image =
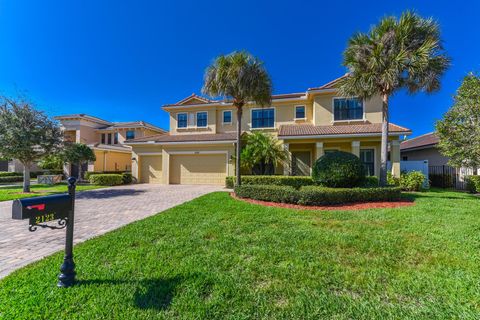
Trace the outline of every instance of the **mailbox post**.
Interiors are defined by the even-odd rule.
[[[75,264],[73,258],[73,242],[74,220],[75,196],[76,180],[73,176],[68,179],[68,194],[39,197],[15,200],[12,207],[12,218],[22,220],[29,219],[29,231],[34,232],[39,227],[43,228],[58,229],[66,228],[66,236],[64,260],[60,269],[61,273],[58,277],[57,287],[68,287],[73,285],[75,281]],[[50,225],[45,223],[54,220],[58,220],[58,226]]]
[[[67,222],[66,239],[65,248],[65,252],[64,261],[60,269],[61,273],[58,277],[57,287],[68,287],[74,284],[76,272],[75,271],[75,264],[73,258],[73,241],[74,219],[75,198],[76,180],[73,176],[68,179],[68,192],[71,199],[71,208],[68,213]]]

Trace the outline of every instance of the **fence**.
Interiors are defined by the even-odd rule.
[[[466,189],[466,185],[465,176],[473,174],[473,170],[465,168],[454,168],[447,165],[442,165],[440,166],[429,166],[429,177],[430,183],[432,187],[446,188],[464,190]]]
[[[423,173],[426,178],[424,182],[424,187],[428,187],[428,185],[429,169],[428,160],[411,161],[402,161],[404,160],[400,161],[400,171],[403,172],[419,171]],[[388,171],[391,171],[391,164],[390,160],[387,164],[387,167]]]

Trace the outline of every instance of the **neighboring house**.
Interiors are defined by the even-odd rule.
[[[298,93],[273,95],[271,107],[262,108],[251,103],[245,106],[242,119],[242,131],[260,130],[275,134],[283,143],[290,156],[288,166],[276,168],[276,174],[297,175],[311,175],[312,163],[324,153],[339,150],[350,152],[360,157],[371,175],[379,175],[380,159],[382,100],[378,97],[365,101],[354,98],[345,98],[338,96],[336,85],[339,78],[320,87],[311,88],[304,92]],[[230,101],[212,100],[194,94],[176,103],[163,106],[163,110],[170,114],[170,133],[130,140],[125,143],[132,146],[132,173],[140,182],[170,184],[224,184],[226,175],[234,175],[235,170],[234,166],[236,115],[235,108]],[[411,134],[411,130],[394,124],[390,124],[391,158],[393,163],[392,172],[397,176],[400,172],[399,136]]]
[[[24,169],[24,167],[22,163],[17,159],[15,159],[8,162],[8,169],[5,171],[14,172],[23,173]],[[37,163],[33,163],[30,167],[30,171],[33,172],[37,171],[41,171],[41,169],[38,165]],[[4,171],[2,170],[0,170],[0,171]]]
[[[401,159],[404,161],[419,161],[428,160],[430,166],[440,166],[447,165],[449,158],[442,155],[438,149],[437,146],[439,139],[435,133],[431,132],[411,139],[406,140],[401,142],[400,148],[401,152]]]
[[[141,138],[147,136],[164,134],[167,131],[143,121],[129,122],[111,122],[85,114],[73,114],[54,117],[61,122],[61,124],[65,139],[67,141],[86,144],[94,150],[96,157],[96,162],[88,164],[84,171],[94,171],[98,172],[105,171],[131,171],[132,157],[131,148],[123,143],[128,139]],[[67,174],[77,174],[78,169],[74,164],[65,168]]]

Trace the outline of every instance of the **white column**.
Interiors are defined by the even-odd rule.
[[[351,144],[351,153],[357,156],[358,157],[360,157],[360,141],[352,141]]]
[[[400,165],[400,141],[398,140],[394,140],[390,142],[390,158],[392,166],[391,172],[394,177],[400,177],[401,170]]]
[[[170,154],[164,149],[162,149],[162,169],[163,183],[166,184],[170,184],[169,179],[169,170],[170,172],[169,164],[169,160]]]
[[[315,161],[319,158],[324,155],[324,147],[323,142],[316,142],[316,148]]]

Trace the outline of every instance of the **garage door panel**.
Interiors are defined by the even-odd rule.
[[[158,156],[141,156],[140,160],[141,164],[141,182],[146,183],[162,183],[162,157],[157,155]]]
[[[194,155],[172,155],[170,161],[171,165],[170,178],[170,183],[177,184],[205,184],[222,185],[225,183],[226,171],[226,154],[209,154],[205,155],[199,154]]]

